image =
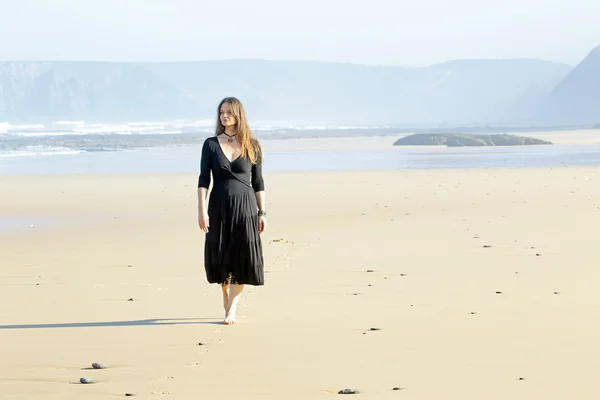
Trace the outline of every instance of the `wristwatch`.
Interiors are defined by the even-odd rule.
[[[259,210],[258,213],[259,218],[261,216],[266,216],[266,211],[263,210]]]

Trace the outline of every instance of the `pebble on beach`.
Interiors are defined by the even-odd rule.
[[[85,384],[90,384],[97,383],[97,380],[91,378],[83,377],[81,378],[80,379],[80,383]]]
[[[339,391],[338,394],[358,394],[359,392],[359,391],[347,388]]]

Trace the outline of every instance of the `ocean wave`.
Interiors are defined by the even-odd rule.
[[[85,125],[85,121],[55,121],[51,123],[53,124],[51,125],[71,125],[80,126]]]
[[[6,123],[0,122],[0,134],[4,134],[8,132],[12,125],[8,123]]]
[[[160,133],[160,131],[164,129],[164,126],[140,126],[134,127],[128,124],[124,125],[108,126],[103,126],[95,128],[73,128],[72,132],[76,134],[109,134],[107,133],[124,134],[146,133],[153,132]]]
[[[84,135],[125,135],[148,134],[152,135],[173,134],[210,134],[214,132],[215,121],[211,119],[200,119],[198,120],[144,121],[138,121],[115,123],[87,123],[83,121],[55,121],[48,124],[29,124],[13,125],[7,122],[0,122],[0,135],[12,135],[28,137],[42,137],[71,135],[75,136]],[[295,134],[305,132],[319,134],[327,131],[338,132],[368,130],[389,129],[389,126],[377,125],[348,125],[336,124],[325,121],[309,121],[257,120],[251,122],[251,128],[255,131],[270,134]]]
[[[37,137],[52,136],[56,136],[73,135],[73,131],[51,131],[29,132],[20,132],[16,131],[18,132],[9,132],[9,134],[14,136],[29,137]]]
[[[21,149],[17,150],[0,151],[0,158],[13,157],[22,157],[41,156],[62,155],[73,154],[77,154],[84,153],[86,150],[77,150],[61,147],[32,146],[28,146]]]

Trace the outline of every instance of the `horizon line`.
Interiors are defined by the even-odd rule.
[[[106,60],[64,59],[0,59],[0,64],[5,63],[86,63],[109,64],[182,64],[205,63],[234,62],[255,62],[278,63],[307,63],[328,64],[347,65],[376,68],[424,69],[446,64],[461,62],[526,61],[532,61],[559,64],[573,68],[576,66],[569,63],[539,58],[529,57],[491,58],[472,58],[452,59],[431,64],[416,66],[390,64],[362,63],[346,61],[338,61],[307,59],[280,59],[258,58],[237,58],[182,60],[150,61],[145,60],[139,61]]]

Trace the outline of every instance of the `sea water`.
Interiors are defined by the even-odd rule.
[[[394,140],[407,134],[394,133],[394,129],[384,126],[348,126],[291,121],[260,121],[255,125],[266,156],[264,172],[293,171],[394,170],[411,169],[495,168],[585,166],[600,165],[600,146],[586,145],[552,145],[454,148],[422,146],[416,147],[393,146]],[[90,123],[85,121],[57,121],[52,123],[23,125],[0,124],[0,174],[77,174],[100,173],[198,173],[202,140],[212,135],[214,121],[207,119],[194,121],[133,122],[113,124]]]
[[[336,171],[369,170],[502,168],[589,166],[600,165],[600,147],[573,145],[566,145],[507,147],[473,147],[465,148],[388,146],[390,148],[370,148],[366,146],[372,138],[365,138],[365,148],[314,148],[306,147],[292,148],[264,141],[265,163],[264,172],[303,171]],[[199,171],[201,145],[192,146],[160,147],[115,151],[84,152],[5,157],[0,157],[0,174],[39,174],[148,173],[191,173]]]

